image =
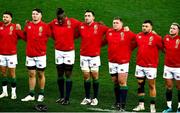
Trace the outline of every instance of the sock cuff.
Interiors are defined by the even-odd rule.
[[[97,79],[93,79],[93,83],[99,83],[99,80]]]
[[[128,90],[128,86],[120,86],[120,90]]]
[[[10,82],[13,83],[17,82],[16,81],[16,78],[10,78]]]
[[[58,79],[59,80],[64,80],[64,77],[63,76],[59,76]]]
[[[88,80],[84,80],[85,83],[90,83],[91,82],[89,78]]]
[[[2,80],[2,82],[4,82],[8,81],[8,78],[7,77],[3,77]]]

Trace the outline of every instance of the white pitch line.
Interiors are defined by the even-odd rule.
[[[89,110],[98,111],[102,111],[111,112],[115,110],[112,110],[108,109],[96,108],[91,107],[86,109],[88,109]]]

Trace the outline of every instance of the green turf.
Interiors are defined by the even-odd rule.
[[[58,7],[63,7],[66,13],[69,17],[73,17],[79,20],[83,21],[83,14],[86,9],[91,9],[95,11],[97,21],[103,21],[106,25],[111,26],[113,17],[118,16],[122,17],[124,21],[124,25],[128,25],[133,32],[137,33],[141,31],[141,26],[142,22],[146,19],[151,19],[154,23],[154,29],[159,35],[163,36],[168,33],[170,24],[175,21],[180,23],[180,4],[179,0],[23,0],[0,0],[0,13],[2,13],[6,10],[12,11],[14,15],[13,22],[20,23],[23,27],[26,19],[31,20],[31,12],[33,8],[37,7],[43,9],[43,20],[46,22],[50,22],[55,16],[55,9]],[[54,50],[53,41],[51,38],[48,43],[46,77],[45,102],[49,107],[48,111],[53,112],[57,112],[58,111],[62,112],[83,111],[93,111],[86,109],[92,106],[81,106],[80,103],[84,96],[83,82],[83,78],[79,66],[79,45],[80,41],[79,39],[75,41],[76,49],[76,62],[74,66],[73,75],[73,87],[71,97],[71,104],[67,106],[64,106],[56,104],[55,101],[58,97],[58,93],[56,81],[56,68],[54,64]],[[27,70],[24,65],[25,59],[25,42],[20,40],[18,44],[18,59],[19,63],[17,66],[17,91],[18,99],[13,101],[9,97],[4,99],[0,99],[0,112],[23,112],[34,111],[33,106],[38,102],[21,102],[20,99],[24,97],[28,92],[28,81]],[[113,85],[111,79],[108,73],[107,56],[107,47],[102,47],[101,58],[102,65],[100,69],[100,81],[99,104],[96,108],[109,109],[114,102]],[[132,108],[136,106],[138,101],[137,98],[137,87],[136,78],[134,77],[135,63],[135,52],[133,52],[132,59],[130,64],[130,68],[128,82],[129,90],[128,94],[127,111],[132,111]],[[162,53],[160,56],[160,64],[158,69],[157,86],[157,111],[162,111],[166,104],[165,101],[165,95],[164,80],[162,79],[163,67],[163,59],[164,57]],[[148,86],[146,84],[146,89],[147,95],[145,96],[146,100],[145,101],[146,111],[150,111],[149,110]],[[174,109],[176,109],[177,103],[177,98],[176,93],[174,90],[173,99],[173,103]]]

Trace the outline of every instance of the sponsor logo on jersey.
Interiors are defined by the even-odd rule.
[[[109,36],[112,36],[112,33],[110,31]]]
[[[169,38],[166,38],[166,41],[169,41]]]
[[[1,27],[0,26],[0,30],[3,30],[5,28]]]
[[[84,29],[84,26],[79,27],[82,29]]]
[[[28,26],[28,29],[31,29],[31,26]]]

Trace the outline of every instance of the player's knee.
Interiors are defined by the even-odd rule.
[[[138,79],[138,87],[139,85],[138,89],[138,93],[144,93],[144,91],[145,79],[144,78],[142,79]]]
[[[178,84],[176,84],[176,89],[179,90],[180,90],[180,85]]]
[[[66,64],[64,65],[65,71],[68,71],[72,72],[73,66],[74,65],[68,65]]]
[[[27,66],[27,69],[30,70],[36,70],[36,66]]]
[[[91,70],[92,74],[94,72],[98,72],[99,71],[99,67],[92,67]]]
[[[64,72],[65,66],[64,64],[58,64],[60,65],[56,65],[58,76],[63,76]]]

